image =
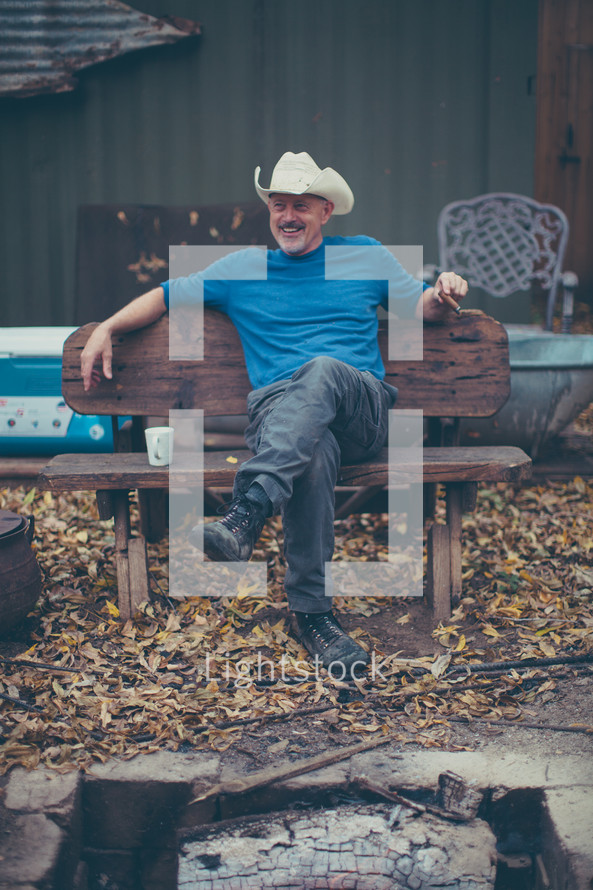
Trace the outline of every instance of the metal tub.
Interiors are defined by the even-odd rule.
[[[559,433],[593,401],[593,335],[556,334],[533,326],[507,325],[511,371],[511,394],[507,403],[496,415],[488,419],[463,421],[461,427],[461,444],[501,444],[518,445],[535,458],[544,444]]]

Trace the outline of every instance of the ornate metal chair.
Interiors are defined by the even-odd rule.
[[[568,221],[563,211],[554,205],[542,204],[528,197],[510,193],[489,193],[464,201],[451,202],[440,211],[438,223],[439,266],[441,270],[450,269],[466,277],[471,285],[481,288],[493,297],[505,297],[517,291],[527,291],[534,281],[548,292],[545,328],[551,331],[558,287],[563,288],[562,332],[570,332],[573,314],[574,290],[578,283],[577,276],[571,272],[563,272],[562,267],[569,231]]]

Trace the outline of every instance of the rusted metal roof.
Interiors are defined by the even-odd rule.
[[[174,42],[202,31],[199,23],[171,16],[156,18],[136,10],[117,0],[15,0],[1,0],[0,5],[0,96],[27,96],[43,93],[73,90],[77,83],[74,72],[134,50]]]

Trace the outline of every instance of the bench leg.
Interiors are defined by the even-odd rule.
[[[461,531],[461,525],[463,506],[463,483],[448,483],[446,487],[446,505],[447,525],[449,529],[450,572],[451,580],[450,592],[451,602],[454,605],[458,604],[461,598],[462,588],[462,571],[461,558],[462,554]]]
[[[446,525],[436,523],[428,530],[427,541],[428,569],[427,574],[427,595],[432,606],[435,619],[448,618],[451,613],[451,606],[459,603],[462,593],[462,529],[461,525],[463,513],[476,509],[477,484],[472,482],[446,483],[445,489],[446,505]]]
[[[100,520],[106,520],[111,519],[114,515],[114,509],[113,492],[108,490],[96,490],[96,501]]]
[[[429,528],[427,534],[427,601],[432,610],[435,623],[450,617],[451,611],[451,579],[450,556],[450,534],[448,526],[438,523],[434,523]]]
[[[116,568],[118,588],[118,606],[122,620],[126,621],[133,616],[138,605],[142,602],[150,599],[150,588],[145,538],[141,536],[131,538],[128,491],[118,491],[113,493]]]
[[[133,616],[140,603],[150,600],[151,595],[146,542],[142,535],[128,539],[129,587],[129,617]]]
[[[164,490],[142,490],[138,490],[138,501],[140,516],[140,526],[142,533],[149,542],[154,543],[162,539],[166,532],[168,520],[168,492]]]

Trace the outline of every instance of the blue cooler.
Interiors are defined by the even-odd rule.
[[[61,393],[62,352],[64,341],[76,328],[64,327],[0,328],[0,455],[49,455],[70,452],[113,452],[112,419],[108,416],[82,416],[72,411],[63,400]]]

